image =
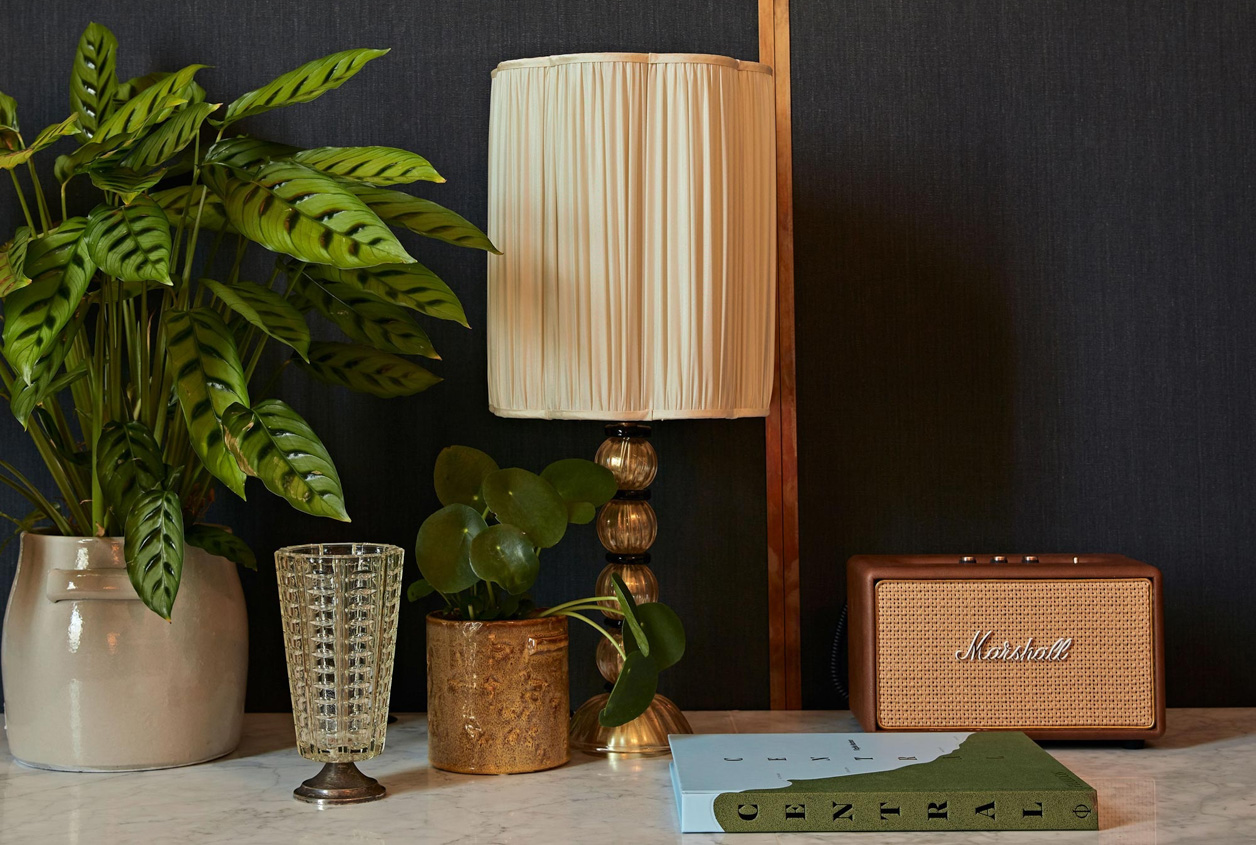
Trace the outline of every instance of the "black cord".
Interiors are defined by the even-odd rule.
[[[843,703],[849,705],[849,691],[847,686],[848,668],[847,634],[848,620],[848,605],[844,604],[837,625],[832,648],[830,662],[831,679]]]

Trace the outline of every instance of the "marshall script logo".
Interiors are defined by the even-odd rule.
[[[1071,637],[1067,638],[1058,638],[1051,646],[1036,646],[1034,637],[1030,637],[1024,644],[1015,646],[1006,640],[1000,645],[986,645],[994,631],[982,632],[978,629],[966,649],[959,649],[954,652],[956,660],[984,661],[989,660],[1022,661],[1061,661],[1066,660],[1073,641]]]

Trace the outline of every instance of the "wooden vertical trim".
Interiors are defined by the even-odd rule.
[[[792,174],[792,134],[790,78],[789,0],[759,0],[760,61],[773,66],[775,86],[777,161],[777,320],[776,379],[769,415],[766,422],[769,620],[771,708],[776,709],[801,709],[800,588],[798,551],[797,472]]]

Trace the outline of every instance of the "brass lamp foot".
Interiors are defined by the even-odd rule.
[[[293,793],[296,799],[321,806],[334,806],[370,802],[384,797],[386,790],[377,780],[361,773],[353,762],[343,763],[327,763],[317,775],[305,781]]]
[[[693,734],[692,729],[680,709],[665,696],[656,695],[646,712],[628,723],[612,728],[602,726],[597,719],[608,698],[608,694],[600,694],[590,699],[576,711],[571,721],[570,744],[572,748],[591,754],[629,754],[639,756],[656,756],[669,753],[668,734]]]

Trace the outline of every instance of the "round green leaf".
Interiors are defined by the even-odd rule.
[[[486,477],[500,468],[491,456],[471,447],[454,445],[443,449],[437,457],[434,472],[434,487],[441,505],[464,504],[482,513],[486,505],[481,494],[481,485]]]
[[[426,519],[419,530],[416,542],[416,560],[423,577],[438,591],[448,594],[467,589],[480,580],[471,567],[470,558],[471,542],[488,527],[480,513],[465,505],[452,504],[437,511]]]
[[[680,660],[684,653],[686,641],[683,624],[677,614],[667,605],[657,602],[650,602],[636,606],[637,618],[642,629],[645,633],[650,647],[650,656],[660,671],[673,665]]]
[[[586,524],[592,521],[595,517],[597,513],[597,508],[588,502],[567,502],[569,522],[573,524]]]
[[[599,714],[599,723],[607,728],[624,724],[640,716],[649,706],[657,690],[658,668],[652,659],[639,650],[629,653],[605,706]]]
[[[575,503],[588,503],[594,510],[607,502],[617,493],[617,483],[613,473],[601,465],[589,460],[572,458],[553,462],[542,471],[541,476],[550,483],[569,506]],[[592,520],[587,508],[580,508],[570,512],[571,522],[583,524]]]
[[[530,538],[514,526],[507,524],[492,525],[473,539],[471,546],[471,567],[481,579],[497,584],[516,596],[524,593],[532,587],[539,573],[540,564]]]
[[[410,584],[407,590],[407,599],[411,602],[417,601],[429,595],[436,590],[426,579],[420,579]]]
[[[500,522],[516,526],[526,534],[538,548],[548,548],[558,543],[565,533],[568,513],[565,503],[551,484],[540,476],[519,468],[508,468],[491,473],[484,479],[481,490],[485,502]]]

